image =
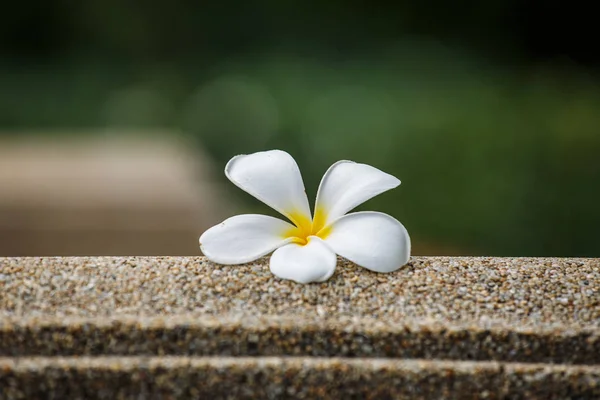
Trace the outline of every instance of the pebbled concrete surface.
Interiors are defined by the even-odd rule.
[[[567,325],[574,329],[581,327],[600,327],[600,259],[413,257],[407,266],[391,274],[376,274],[340,259],[335,275],[326,283],[305,285],[277,279],[268,271],[268,258],[241,266],[218,266],[201,257],[50,257],[46,258],[0,258],[0,316],[56,317],[73,316],[91,317],[127,315],[146,316],[189,314],[202,315],[269,315],[298,316],[319,320],[330,317],[369,318],[385,321],[423,320],[479,324],[489,326],[512,326],[542,328]]]
[[[23,399],[50,398],[82,399],[167,398],[209,398],[218,399],[263,398],[384,399],[395,398],[428,399],[432,398],[489,399],[592,399],[600,397],[600,368],[538,364],[511,364],[488,362],[322,358],[207,358],[169,357],[152,358],[140,357],[101,357],[95,358],[46,358],[0,359],[0,385],[3,389],[0,398]]]
[[[300,285],[271,276],[266,258],[243,266],[218,266],[201,257],[35,257],[29,258],[0,258],[0,398],[181,398],[210,395],[215,398],[562,398],[600,398],[600,259],[413,257],[405,268],[390,274],[376,274],[340,259],[334,277],[324,284]]]

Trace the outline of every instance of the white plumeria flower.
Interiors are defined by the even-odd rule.
[[[337,254],[367,269],[378,272],[393,272],[408,262],[410,255],[410,238],[404,226],[392,216],[378,212],[364,212],[345,214],[367,200],[400,184],[398,179],[371,166],[350,161],[340,161],[332,165],[322,178],[317,194],[314,216],[312,217],[302,178],[296,162],[288,153],[278,150],[235,156],[226,165],[225,174],[234,184],[288,218],[293,224],[270,216],[251,214],[234,216],[204,232],[200,238],[200,247],[205,256],[213,262],[223,264],[241,264],[253,261],[272,252],[270,260],[270,271],[277,277],[303,283],[325,281],[333,275],[336,266]]]

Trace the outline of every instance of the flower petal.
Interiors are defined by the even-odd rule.
[[[271,257],[270,264],[270,269],[272,273],[280,278],[291,280],[301,283],[318,282],[322,282],[330,278],[333,274],[335,270],[337,259],[336,255],[325,245],[321,239],[315,236],[310,236],[307,245],[299,245],[295,243],[291,243],[277,249]]]
[[[211,261],[222,264],[240,264],[253,261],[269,253],[292,240],[291,238],[285,239],[285,233],[294,227],[287,222],[273,217],[253,214],[245,214],[232,217],[219,224],[212,227],[203,233],[199,240],[201,251]]]
[[[331,230],[324,242],[336,253],[361,266],[376,272],[391,272],[397,270],[409,261],[411,245],[408,233],[402,224],[394,218],[386,214],[377,212],[357,212],[342,217],[333,223]]]
[[[303,182],[298,166],[293,158],[286,152],[279,150],[272,150],[233,157],[226,166],[225,174],[235,185],[289,218],[293,223],[302,224],[298,219],[303,218],[310,220],[310,209]]]
[[[331,166],[322,178],[318,191],[315,207],[315,219],[324,218],[320,223],[321,227],[327,225],[362,203],[381,193],[399,186],[401,181],[395,177],[367,164],[362,164],[349,161],[339,161]]]

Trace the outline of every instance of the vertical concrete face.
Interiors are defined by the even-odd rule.
[[[174,135],[166,133],[149,137],[126,134],[120,135],[56,139],[6,140],[0,141],[0,249],[0,255],[9,256],[34,255],[188,255],[199,254],[197,239],[201,232],[230,214],[230,204],[226,196],[220,194],[222,178],[201,150],[181,141],[173,139]]]
[[[600,398],[600,259],[413,257],[406,268],[390,274],[374,274],[339,258],[335,275],[323,284],[300,285],[271,276],[267,258],[241,266],[218,266],[201,257],[32,257],[28,258],[0,258],[0,398],[41,398],[45,397],[114,398],[144,395],[151,397],[277,398],[281,397],[328,398]]]

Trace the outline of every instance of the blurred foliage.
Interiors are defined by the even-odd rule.
[[[405,224],[414,241],[454,247],[464,254],[554,256],[600,256],[600,89],[598,80],[571,62],[539,63],[525,59],[529,37],[522,25],[506,30],[505,19],[528,7],[520,2],[468,2],[459,7],[437,3],[436,14],[416,2],[398,2],[391,11],[380,3],[303,1],[301,8],[272,1],[226,2],[192,6],[183,0],[153,5],[111,1],[70,3],[13,3],[14,11],[0,16],[0,39],[5,57],[0,60],[0,126],[5,134],[41,129],[50,132],[73,127],[85,133],[87,127],[165,127],[194,137],[222,166],[232,155],[277,147],[290,152],[301,166],[309,195],[314,197],[321,175],[334,162],[342,158],[371,164],[402,179],[401,187],[372,200],[360,208],[390,212]]]

